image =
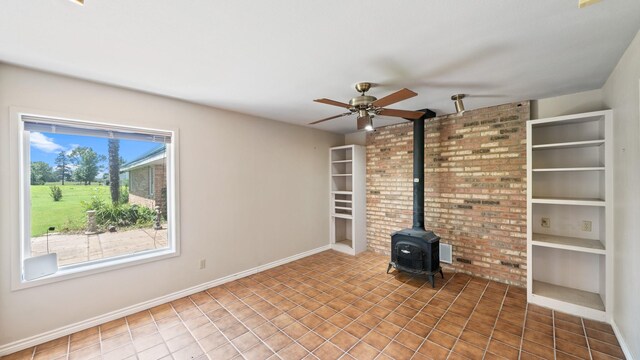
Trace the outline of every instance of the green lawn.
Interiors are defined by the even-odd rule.
[[[52,226],[56,228],[56,232],[68,230],[79,230],[84,228],[85,224],[86,214],[85,209],[81,203],[83,201],[89,201],[93,195],[97,195],[106,201],[110,202],[109,186],[97,185],[58,185],[62,190],[62,199],[55,203],[50,195],[50,184],[46,185],[34,185],[30,186],[31,192],[31,237],[39,236],[46,233],[48,227]]]

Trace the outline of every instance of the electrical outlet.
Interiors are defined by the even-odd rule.
[[[200,262],[200,269],[205,269],[206,267],[206,259],[201,259]]]
[[[590,221],[585,221],[587,220],[583,221],[582,222],[582,231],[591,232],[592,230],[592,222]]]
[[[550,218],[547,217],[543,217],[541,220],[541,226],[546,228],[550,228]]]

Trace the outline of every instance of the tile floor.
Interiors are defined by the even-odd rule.
[[[610,325],[587,320],[527,304],[526,290],[462,274],[445,274],[445,280],[438,279],[436,288],[432,289],[424,279],[398,274],[385,274],[388,258],[368,252],[356,257],[328,251],[297,261],[92,328],[8,356],[2,359],[235,359],[536,359],[607,359],[624,358]]]

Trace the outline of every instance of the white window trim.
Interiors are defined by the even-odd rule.
[[[180,256],[179,178],[179,129],[171,126],[162,126],[162,130],[135,124],[129,120],[126,125],[121,125],[116,122],[92,117],[74,115],[15,107],[10,107],[10,165],[11,173],[17,176],[11,176],[10,184],[12,191],[10,202],[11,206],[11,273],[11,287],[13,291],[96,274]],[[22,119],[25,115],[45,117],[57,121],[68,123],[104,126],[131,131],[170,132],[172,136],[171,150],[167,153],[167,203],[172,205],[167,207],[167,216],[170,224],[168,237],[171,245],[168,249],[152,250],[135,254],[94,261],[73,266],[65,266],[55,274],[28,281],[23,280],[23,261],[25,257],[24,249],[29,249],[25,244],[30,229],[29,222],[29,207],[25,205],[29,195],[29,179],[25,178],[24,165],[27,160],[24,147],[29,135],[25,133]]]

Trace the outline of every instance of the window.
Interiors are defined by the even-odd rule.
[[[72,120],[20,114],[18,127],[21,132],[21,243],[21,283],[37,282],[46,279],[63,278],[67,275],[91,272],[126,264],[177,255],[177,243],[175,227],[175,198],[174,194],[175,174],[173,163],[175,142],[173,131],[142,129]]]

